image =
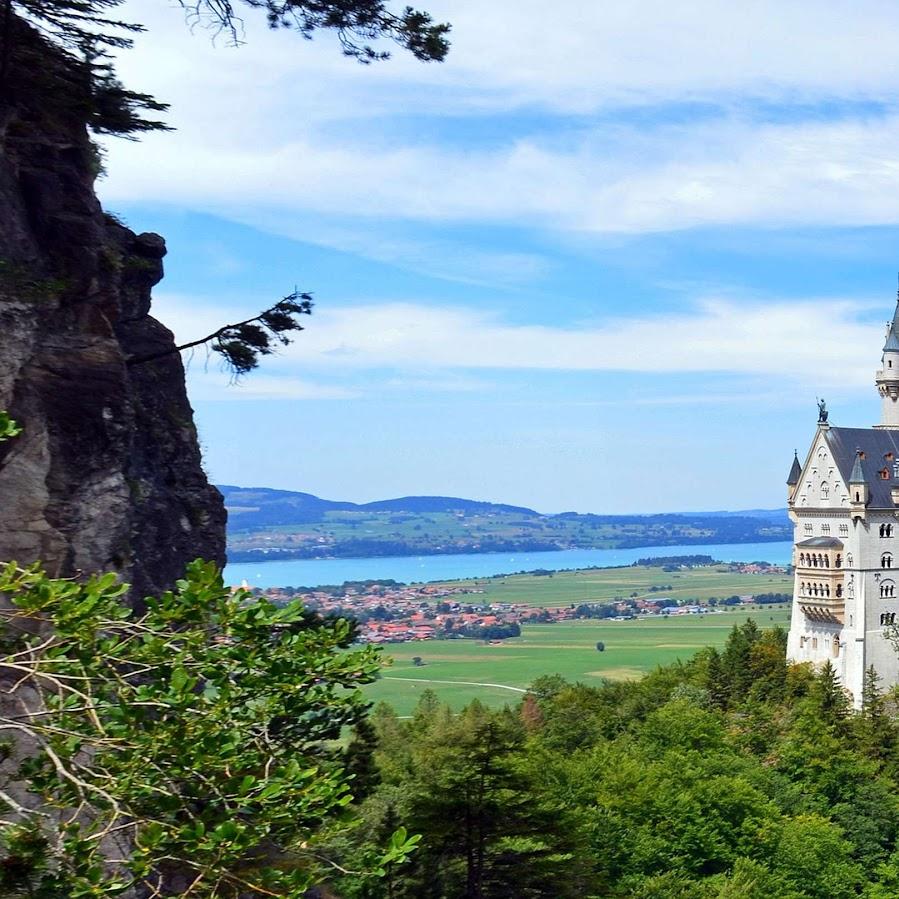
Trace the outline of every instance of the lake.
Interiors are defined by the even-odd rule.
[[[743,544],[727,544],[655,546],[626,549],[582,549],[524,553],[459,554],[345,559],[289,560],[228,564],[224,570],[225,583],[238,584],[245,580],[252,587],[301,586],[312,587],[354,580],[389,579],[407,583],[485,577],[543,568],[556,570],[629,565],[641,558],[657,556],[708,555],[720,561],[763,561],[783,565],[790,564],[793,544],[786,541]]]

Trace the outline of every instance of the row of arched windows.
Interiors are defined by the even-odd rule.
[[[829,598],[831,595],[831,588],[829,584],[823,584],[811,582],[800,582],[800,595],[807,597],[815,596],[816,597]],[[835,597],[840,598],[843,596],[843,586],[839,583],[835,588],[834,593]]]
[[[828,554],[816,553],[807,553],[801,552],[799,558],[799,565],[805,567],[811,567],[830,568],[830,558]],[[842,558],[840,554],[836,554],[834,561],[834,568],[842,568]]]

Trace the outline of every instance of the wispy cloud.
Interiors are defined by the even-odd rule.
[[[351,216],[358,220],[378,218],[436,222],[512,223],[591,233],[642,233],[705,226],[878,225],[899,223],[899,115],[861,121],[762,125],[730,120],[686,126],[656,126],[648,132],[625,128],[601,129],[564,148],[534,140],[520,140],[495,150],[459,150],[438,146],[401,146],[376,150],[354,142],[338,145],[301,140],[256,149],[237,146],[221,149],[200,139],[117,145],[112,157],[113,176],[103,190],[109,202],[156,202],[157,197],[289,234],[289,212]],[[382,238],[382,254],[410,256],[409,247],[393,246]],[[502,269],[521,260],[496,258],[495,264]]]
[[[518,324],[497,313],[468,307],[440,307],[411,303],[354,304],[316,311],[294,343],[277,356],[266,360],[267,368],[286,378],[313,372],[322,374],[380,372],[381,384],[397,383],[395,372],[415,372],[423,388],[449,383],[438,372],[483,370],[633,372],[654,379],[660,374],[714,372],[769,376],[822,386],[854,387],[869,383],[879,354],[882,327],[870,321],[870,311],[883,305],[861,300],[828,298],[793,301],[748,302],[724,298],[700,298],[685,312],[612,318],[565,326]],[[162,295],[155,311],[183,339],[212,330],[224,312],[197,299]],[[278,381],[266,385],[266,390],[277,390]],[[412,386],[408,373],[401,378]],[[478,383],[460,382],[477,389]],[[199,358],[193,364],[203,370]]]
[[[677,5],[654,0],[602,10],[575,0],[554,5],[552,17],[538,0],[506,4],[447,2],[433,12],[454,21],[454,49],[446,65],[426,66],[399,54],[386,65],[365,68],[341,58],[327,36],[305,45],[294,34],[270,33],[249,15],[249,44],[238,49],[212,46],[208,32],[188,33],[181,11],[134,0],[135,17],[148,22],[153,32],[120,60],[127,82],[172,102],[177,135],[151,135],[139,143],[112,142],[104,195],[111,204],[164,202],[214,213],[290,236],[300,215],[328,215],[356,221],[355,229],[336,227],[318,240],[434,272],[451,247],[425,239],[390,239],[375,221],[513,224],[571,233],[630,234],[719,225],[874,225],[899,222],[899,116],[893,112],[899,84],[894,48],[899,44],[899,18],[889,3],[832,4],[759,2],[737,8],[709,0]],[[468,267],[450,258],[443,267],[464,280],[526,272],[520,260],[480,251]],[[539,124],[510,116],[508,137],[490,133],[488,114],[543,111]],[[607,115],[609,109],[654,108],[629,127]],[[751,101],[780,104],[768,119]],[[708,106],[703,114],[670,113],[697,103]],[[442,116],[452,125],[436,129],[421,125]]]

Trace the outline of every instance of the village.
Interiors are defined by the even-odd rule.
[[[358,623],[357,642],[372,644],[389,644],[442,639],[474,639],[497,641],[520,635],[522,625],[532,623],[544,624],[581,619],[632,620],[639,617],[710,614],[721,611],[721,607],[791,601],[788,595],[777,593],[760,595],[748,592],[717,599],[674,599],[658,587],[649,587],[644,596],[637,590],[629,596],[617,596],[610,600],[554,606],[541,606],[520,602],[495,602],[487,600],[484,589],[474,585],[428,584],[409,585],[390,583],[365,582],[346,584],[342,587],[299,591],[282,588],[270,588],[263,591],[268,598],[279,603],[298,597],[309,608],[323,615],[347,617]],[[750,564],[734,564],[731,569],[737,574],[759,574],[786,573],[786,569]]]

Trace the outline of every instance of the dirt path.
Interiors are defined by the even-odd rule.
[[[469,685],[473,686],[497,688],[524,694],[528,690],[507,685],[491,683],[470,682],[449,680],[441,680],[406,677],[397,677],[385,676],[383,679],[398,681],[413,681],[417,682],[441,684]]]

